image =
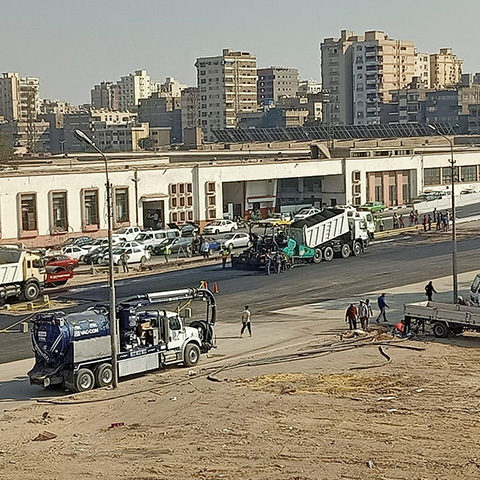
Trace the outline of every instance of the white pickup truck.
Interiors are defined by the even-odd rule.
[[[480,308],[478,307],[427,301],[411,303],[404,305],[404,316],[405,320],[414,320],[422,322],[425,324],[431,324],[434,335],[442,338],[447,337],[450,333],[459,334],[466,330],[480,331]]]

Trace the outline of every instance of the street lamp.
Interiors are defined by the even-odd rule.
[[[112,388],[117,388],[118,384],[117,354],[118,350],[117,338],[118,332],[116,314],[116,304],[114,278],[113,250],[112,233],[113,214],[111,189],[111,185],[109,179],[108,162],[106,156],[84,132],[80,130],[75,130],[75,134],[78,139],[90,146],[102,156],[104,161],[106,182],[107,200],[107,218],[108,240],[109,262],[109,318],[111,342],[112,383]]]
[[[457,266],[457,249],[456,226],[455,197],[455,168],[453,140],[440,132],[437,127],[431,124],[428,124],[428,128],[436,133],[448,141],[450,145],[450,152],[451,156],[450,160],[451,170],[451,198],[452,220],[452,240],[453,244],[452,261],[453,287],[454,304],[458,303],[458,289]]]

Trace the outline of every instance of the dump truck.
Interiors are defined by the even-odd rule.
[[[455,304],[427,301],[419,302],[409,303],[404,305],[404,318],[408,321],[416,321],[425,324],[431,325],[433,334],[437,337],[444,338],[451,334],[459,334],[466,330],[480,331],[480,308],[475,306],[467,306]]]
[[[4,303],[9,298],[15,298],[26,301],[32,301],[39,297],[47,287],[53,287],[64,285],[73,275],[71,271],[57,267],[45,267],[45,261],[40,253],[14,246],[0,247],[0,305]]]
[[[129,298],[116,305],[118,327],[119,349],[117,359],[118,379],[162,368],[169,365],[182,364],[187,367],[195,367],[202,353],[207,353],[213,346],[213,329],[216,319],[215,296],[207,289],[189,288],[185,289],[144,294]],[[113,377],[111,357],[110,320],[109,307],[102,305],[97,305],[84,311],[67,314],[62,312],[39,313],[31,321],[31,336],[36,363],[28,374],[31,383],[44,386],[59,385],[76,392],[83,392],[96,387],[104,387],[111,384]],[[206,307],[202,316],[185,326],[186,319],[191,317],[190,303],[194,300],[201,300]],[[169,311],[164,309],[164,304],[178,302],[176,309]]]
[[[319,213],[291,223],[287,233],[289,237],[288,244],[282,251],[294,261],[319,263],[323,260],[330,261],[337,255],[347,259],[351,255],[357,256],[361,254],[369,244],[370,238],[365,221],[362,217],[349,216],[348,210],[337,208],[325,208]]]

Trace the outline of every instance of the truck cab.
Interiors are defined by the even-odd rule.
[[[0,302],[4,302],[9,297],[19,297],[24,300],[31,301],[36,299],[42,292],[45,286],[46,274],[45,263],[40,255],[25,249],[13,248],[0,248]]]
[[[479,305],[480,299],[480,274],[477,274],[474,279],[471,285],[470,290],[470,298],[471,302],[477,305]]]

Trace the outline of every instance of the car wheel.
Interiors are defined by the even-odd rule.
[[[251,248],[253,246],[253,242],[252,241],[248,241],[246,245],[248,247],[246,248]]]
[[[234,232],[235,228],[233,226],[230,231],[230,233]]]

